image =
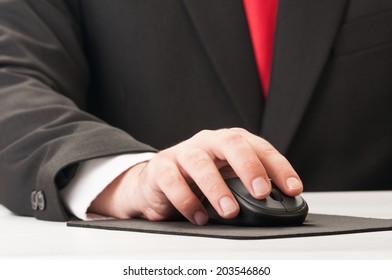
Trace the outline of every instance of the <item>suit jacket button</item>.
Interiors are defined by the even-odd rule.
[[[31,194],[31,207],[33,210],[37,210],[38,208],[37,193],[37,191],[33,191]]]
[[[43,192],[42,191],[38,191],[36,195],[37,197],[37,203],[38,209],[42,211],[43,210],[45,209],[45,197]]]

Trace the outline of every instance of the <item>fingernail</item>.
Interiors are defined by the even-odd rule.
[[[196,211],[194,215],[194,221],[195,221],[197,225],[203,225],[207,223],[208,219],[208,217],[204,212],[200,211]]]
[[[220,199],[220,206],[225,215],[229,214],[236,211],[237,207],[237,206],[232,199],[226,196]]]
[[[258,196],[262,196],[266,195],[271,191],[271,187],[269,183],[262,177],[258,177],[252,181],[252,188],[254,193]]]
[[[289,189],[293,190],[297,189],[302,188],[302,185],[298,179],[294,177],[291,177],[286,180],[286,185]]]

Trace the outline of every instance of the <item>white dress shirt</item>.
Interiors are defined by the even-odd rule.
[[[74,215],[78,218],[83,220],[102,219],[106,217],[86,212],[93,200],[116,178],[122,173],[131,167],[139,163],[150,160],[156,153],[138,153],[136,154],[126,154],[117,156],[113,156],[94,159],[81,163],[72,181],[64,188],[60,192],[61,198],[66,208]]]

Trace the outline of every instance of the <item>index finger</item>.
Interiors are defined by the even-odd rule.
[[[264,167],[268,175],[281,190],[288,195],[293,196],[299,195],[303,190],[303,184],[299,176],[290,163],[287,159],[266,140],[251,133],[243,129],[239,128],[231,128],[242,136],[247,139],[250,144],[253,148]]]

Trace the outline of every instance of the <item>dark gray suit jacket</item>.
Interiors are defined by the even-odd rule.
[[[307,191],[334,190],[387,189],[392,187],[392,0],[280,0],[269,99],[264,101],[256,69],[246,20],[241,0],[118,0],[114,1],[100,0],[33,0],[27,1],[1,0],[0,7],[0,202],[18,214],[34,216],[40,219],[63,220],[69,218],[59,199],[58,190],[68,183],[80,162],[93,158],[124,153],[151,151],[165,148],[189,137],[200,130],[228,127],[242,127],[269,140],[279,151],[286,155],[301,176]],[[38,190],[40,203],[36,206]]]

